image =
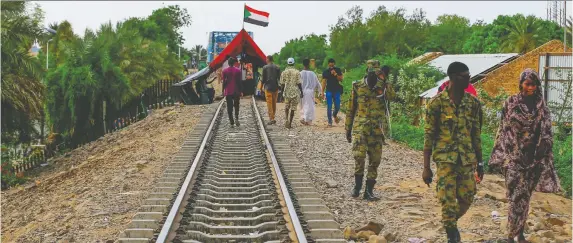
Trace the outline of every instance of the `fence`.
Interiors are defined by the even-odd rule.
[[[147,88],[136,98],[134,98],[117,108],[109,106],[107,108],[104,101],[103,109],[105,112],[103,123],[104,123],[105,133],[102,133],[101,136],[123,128],[143,119],[148,115],[150,110],[172,105],[174,104],[174,100],[171,96],[169,91],[171,86],[178,81],[172,80],[159,80],[153,85]],[[25,172],[38,167],[46,162],[49,158],[55,154],[47,151],[45,145],[34,145],[24,148],[17,148],[2,152],[8,153],[8,157],[10,161],[2,162],[2,167],[3,173],[18,174]],[[10,163],[10,166],[4,166],[4,163]]]
[[[44,145],[32,145],[32,146],[21,149],[14,148],[3,152],[3,153],[7,153],[11,163],[10,169],[12,173],[16,174],[24,172],[33,168],[37,167],[46,162],[47,159],[45,154]]]
[[[538,61],[539,73],[541,75],[543,91],[546,101],[552,112],[552,120],[559,123],[564,122],[571,122],[571,117],[572,113],[571,109],[572,85],[572,69],[573,61],[571,53],[540,53]]]
[[[146,89],[137,97],[121,105],[120,109],[116,109],[113,107],[106,107],[105,124],[105,132],[106,134],[125,127],[134,123],[146,117],[149,110],[161,108],[174,103],[169,91],[171,86],[178,81],[170,80],[160,80],[150,87]]]

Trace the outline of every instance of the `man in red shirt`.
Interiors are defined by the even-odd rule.
[[[477,93],[476,90],[472,84],[470,83],[466,89],[464,91],[468,93],[469,93],[475,97],[477,97]],[[446,87],[448,87],[450,81],[448,80],[441,85],[438,90],[438,93],[442,92]]]
[[[222,74],[223,80],[223,94],[226,99],[227,110],[229,119],[231,126],[237,125],[238,126],[240,125],[238,116],[239,110],[239,103],[241,95],[242,86],[241,75],[241,70],[235,66],[238,60],[233,57],[229,58],[229,67],[223,70]],[[235,119],[233,119],[233,107],[235,111]]]

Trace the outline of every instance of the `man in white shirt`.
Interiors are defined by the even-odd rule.
[[[302,84],[303,96],[301,104],[302,108],[302,116],[301,123],[305,125],[311,125],[311,124],[315,117],[315,91],[319,91],[319,94],[322,94],[322,87],[319,81],[317,76],[314,72],[309,70],[310,59],[304,59],[303,62],[304,69],[300,72],[302,80]]]

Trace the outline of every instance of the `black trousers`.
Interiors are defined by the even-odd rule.
[[[213,103],[214,100],[215,90],[214,88],[210,88],[209,90],[208,88],[208,96],[209,104]]]
[[[227,110],[230,123],[232,124],[230,125],[234,125],[233,112],[233,107],[235,111],[235,118],[238,119],[239,113],[240,100],[240,96],[236,95],[230,95],[225,97],[226,99]]]

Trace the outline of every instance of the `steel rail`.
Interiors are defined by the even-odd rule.
[[[307,240],[301,224],[299,220],[297,215],[285,182],[280,168],[278,162],[276,158],[271,144],[266,133],[262,119],[257,107],[255,99],[253,95],[252,102],[258,122],[260,128],[261,134],[265,143],[266,148],[269,153],[281,190],[288,210],[289,215],[292,221],[296,236],[299,243],[307,243]]]
[[[196,169],[201,158],[216,121],[222,106],[225,101],[224,98],[220,103],[207,130],[197,153],[191,167],[188,172],[184,182],[181,187],[170,211],[165,222],[162,227],[159,235],[156,242],[161,243],[167,242],[168,237],[176,217],[178,214],[183,200],[187,193],[189,186],[194,175],[195,175]]]

